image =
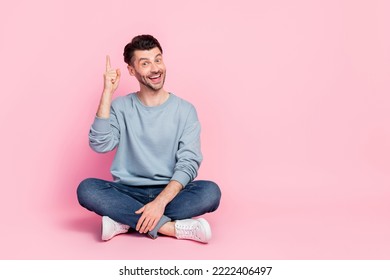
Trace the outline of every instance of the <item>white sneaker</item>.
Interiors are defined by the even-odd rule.
[[[130,226],[116,222],[107,216],[103,216],[102,219],[102,239],[103,241],[107,241],[119,234],[126,233],[130,228]]]
[[[188,239],[193,240],[204,243],[208,243],[208,242],[211,238],[211,229],[208,223],[205,219],[201,218],[199,219],[192,219],[178,220],[175,222],[176,238],[181,239]]]

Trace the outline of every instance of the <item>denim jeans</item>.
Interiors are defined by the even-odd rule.
[[[80,205],[96,213],[101,216],[107,216],[120,223],[128,225],[134,229],[141,215],[134,212],[146,204],[154,200],[160,193],[166,185],[150,186],[130,186],[119,183],[92,178],[90,178],[81,182],[77,190],[78,198]],[[190,218],[214,211],[218,208],[220,202],[221,194],[219,187],[214,182],[198,180],[192,182],[185,186],[170,203],[166,206],[164,214],[154,229],[148,233],[152,238],[156,238],[158,230],[167,222],[174,220],[178,220]]]

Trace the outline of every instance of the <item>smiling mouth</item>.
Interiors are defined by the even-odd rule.
[[[147,77],[151,80],[151,81],[155,83],[155,82],[159,82],[162,76],[162,73],[159,73],[159,74]]]

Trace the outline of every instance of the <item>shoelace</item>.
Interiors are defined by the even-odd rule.
[[[127,225],[116,222],[115,221],[115,226],[116,230],[125,231],[127,231],[129,228],[129,226]]]
[[[195,233],[199,227],[200,226],[197,225],[193,226],[180,226],[176,228],[176,229],[181,237],[191,238],[200,239]]]

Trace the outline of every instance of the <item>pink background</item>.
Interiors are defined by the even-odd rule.
[[[0,8],[1,146],[1,183],[0,204],[1,216],[0,259],[390,259],[390,94],[389,75],[390,71],[389,2],[385,0],[349,0],[201,1],[31,1],[3,1]],[[78,183],[86,177],[110,178],[109,169],[113,154],[99,155],[89,149],[87,136],[101,93],[106,54],[110,54],[112,65],[127,73],[122,57],[123,47],[133,36],[145,33],[154,34],[163,45],[168,74],[165,88],[194,103],[203,126],[202,142],[205,159],[198,178],[215,180],[223,189],[223,199],[219,211],[205,216],[212,224],[214,239],[207,245],[164,237],[154,240],[134,234],[120,236],[106,243],[99,241],[100,218],[78,206],[75,193]],[[117,95],[124,95],[138,89],[136,80],[124,74]]]

